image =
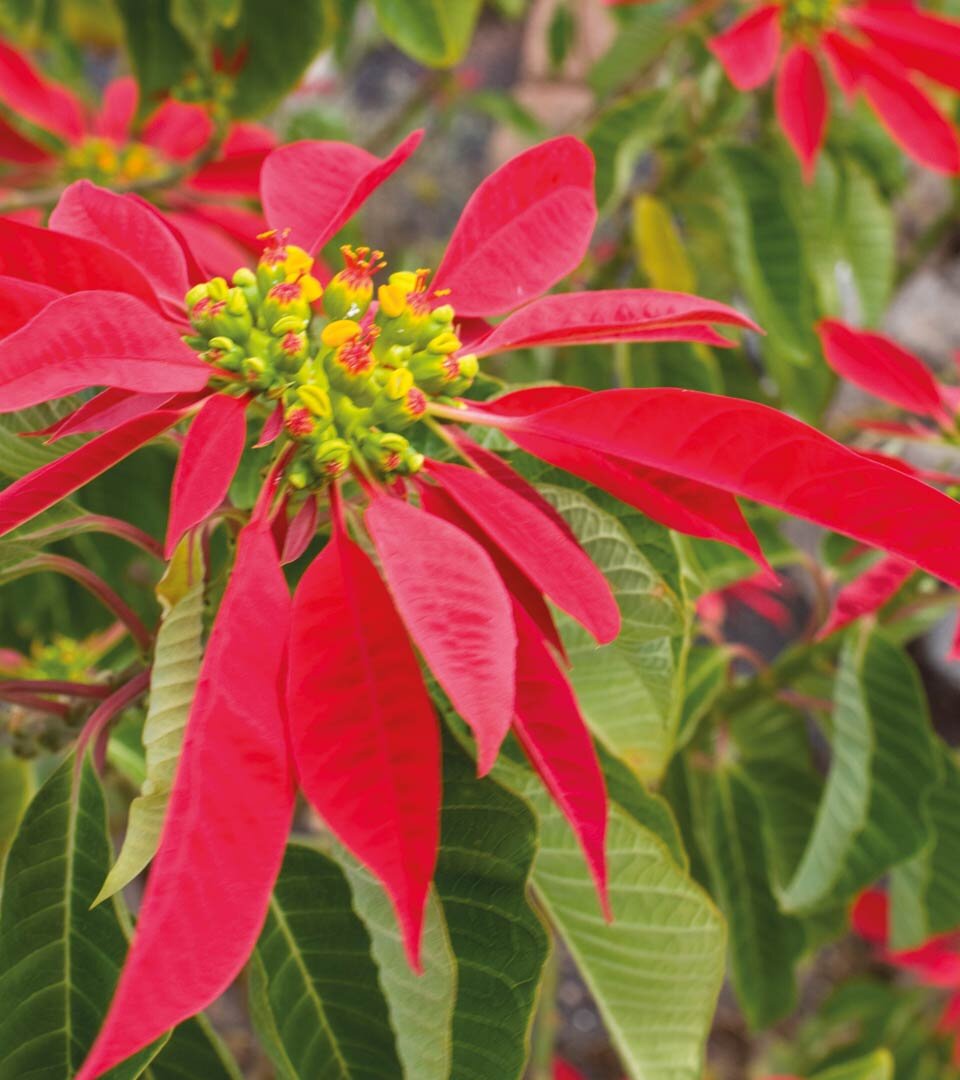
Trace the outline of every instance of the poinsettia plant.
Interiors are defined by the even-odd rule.
[[[896,195],[957,170],[951,72],[955,12],[912,3],[638,4],[559,5],[509,24],[542,41],[552,73],[581,79],[583,51],[607,40],[587,80],[594,103],[578,131],[547,138],[519,101],[483,85],[485,72],[417,73],[411,96],[367,137],[306,104],[383,61],[382,35],[422,63],[445,68],[522,4],[478,23],[479,6],[306,3],[268,18],[251,0],[158,5],[150,19],[117,0],[131,73],[83,90],[68,25],[2,16],[18,40],[0,43],[0,792],[0,1077],[234,1077],[266,1068],[281,1077],[695,1079],[709,1066],[730,1075],[856,1078],[953,1076],[955,1019],[953,964],[960,908],[955,872],[960,774],[925,666],[956,659],[942,634],[960,589],[957,392],[939,359],[880,327],[897,280],[956,221],[952,202],[922,242],[897,241]],[[463,113],[494,116],[527,142],[465,189],[438,165]],[[254,124],[291,89],[321,46],[336,44],[290,105]],[[441,181],[455,215],[423,213]],[[581,1037],[599,1020],[600,1055]],[[915,643],[937,628],[927,662]]]

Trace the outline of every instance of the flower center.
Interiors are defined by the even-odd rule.
[[[818,33],[833,24],[838,10],[844,0],[783,0],[783,27],[788,34],[804,36],[803,34]]]
[[[212,366],[211,384],[225,393],[253,393],[269,411],[282,406],[285,432],[297,448],[287,468],[287,480],[297,488],[319,488],[352,467],[381,481],[418,472],[424,459],[403,433],[422,419],[431,400],[447,403],[470,387],[479,369],[475,355],[462,355],[452,306],[436,303],[443,294],[428,287],[429,270],[393,273],[378,290],[375,304],[373,276],[384,267],[382,252],[346,246],[342,250],[345,266],[324,289],[312,273],[313,261],[305,251],[287,243],[287,233],[265,233],[266,247],[255,271],[243,267],[234,274],[231,284],[219,277],[193,287],[185,298],[194,333],[184,339]]]
[[[132,142],[119,145],[105,138],[91,137],[67,150],[62,159],[62,170],[66,180],[89,179],[102,184],[128,184],[158,176],[164,171],[164,162],[151,147],[139,142]]]

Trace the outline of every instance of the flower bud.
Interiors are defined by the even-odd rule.
[[[334,438],[321,443],[315,452],[313,460],[325,476],[332,479],[341,476],[349,466],[351,457],[350,446],[344,439]]]
[[[361,318],[369,308],[373,294],[373,275],[386,264],[382,260],[383,252],[364,247],[354,248],[350,245],[343,245],[340,250],[344,258],[345,268],[334,276],[324,291],[324,311],[333,320]]]
[[[298,388],[297,395],[312,415],[318,418],[328,420],[332,417],[332,406],[329,394],[322,388],[312,385],[306,385]]]
[[[373,414],[375,421],[391,432],[402,431],[420,419],[426,411],[427,403],[426,397],[418,387],[412,385],[400,399],[392,399],[383,394],[378,397],[373,408]]]

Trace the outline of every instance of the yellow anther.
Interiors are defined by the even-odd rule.
[[[409,271],[398,271],[390,274],[388,280],[389,284],[403,290],[404,294],[408,293],[416,287],[417,281],[417,274]]]
[[[444,355],[455,353],[460,348],[462,344],[455,334],[449,331],[444,331],[432,339],[429,343],[428,347],[429,351],[435,354]]]
[[[458,358],[459,360],[459,370],[460,376],[472,380],[476,377],[479,371],[479,363],[476,354],[468,354]]]
[[[303,276],[300,280],[302,290],[304,298],[308,303],[312,303],[320,299],[323,293],[323,287],[318,279],[309,274]]]
[[[322,331],[321,338],[324,347],[336,348],[359,336],[362,328],[354,320],[344,319],[329,323]]]
[[[392,371],[388,376],[384,387],[386,395],[393,400],[402,400],[413,386],[414,380],[412,372],[406,368],[400,368]]]
[[[398,318],[405,310],[407,292],[401,287],[395,284],[381,285],[378,290],[378,296],[380,307],[389,318]]]
[[[323,419],[329,418],[332,414],[332,408],[329,394],[323,388],[311,385],[304,385],[297,390],[298,397],[312,414],[317,417]]]

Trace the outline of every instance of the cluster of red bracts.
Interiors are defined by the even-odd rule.
[[[780,125],[810,179],[826,136],[830,97],[823,71],[824,63],[848,101],[861,94],[891,136],[916,161],[938,171],[953,174],[960,172],[960,140],[955,127],[923,87],[923,79],[954,90],[960,90],[960,23],[955,18],[923,12],[913,0],[751,0],[748,13],[710,41],[710,47],[739,91],[755,90],[775,78],[775,108]],[[649,0],[605,0],[611,6],[625,6]],[[698,8],[704,14],[721,5],[709,0]]]
[[[416,964],[423,907],[436,856],[440,803],[439,729],[414,648],[474,733],[480,772],[490,769],[511,728],[578,835],[604,898],[604,783],[570,686],[547,598],[605,642],[617,635],[619,614],[606,582],[544,499],[500,459],[454,427],[446,428],[468,465],[429,460],[421,473],[389,488],[357,487],[328,487],[333,535],[290,598],[280,561],[302,551],[316,519],[286,521],[281,449],[257,507],[240,536],[234,569],[208,644],[164,828],[129,955],[108,1019],[79,1078],[92,1080],[216,998],[239,972],[256,940],[287,839],[297,783],[343,843],[381,878],[394,903],[411,959]],[[93,439],[0,492],[0,534],[14,529],[188,416],[192,416],[174,480],[168,548],[221,507],[246,441],[248,399],[210,391],[210,370],[184,342],[183,295],[204,276],[183,236],[148,204],[80,182],[68,189],[45,229],[0,221],[0,294],[7,300],[0,329],[0,408],[11,412],[85,388],[103,388],[47,435],[99,432]],[[521,449],[603,488],[672,529],[736,545],[765,566],[762,552],[738,505],[738,496],[757,500],[876,545],[960,586],[955,546],[960,506],[922,481],[851,451],[792,418],[752,402],[674,389],[587,391],[562,386],[517,390],[487,404],[432,405],[433,419],[496,428]],[[540,296],[581,262],[595,223],[592,158],[582,143],[563,137],[521,154],[482,183],[465,210],[435,279],[462,317],[461,336],[479,357],[538,344],[686,339],[724,345],[711,324],[753,325],[724,305],[679,294],[634,290]],[[417,146],[415,134],[384,161],[342,143],[302,143],[280,148],[264,164],[261,193],[269,225],[291,228],[290,240],[313,254]],[[347,528],[348,520],[368,534],[379,568]],[[483,320],[513,311],[495,326]]]

